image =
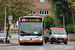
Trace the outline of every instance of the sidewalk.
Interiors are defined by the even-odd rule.
[[[0,43],[0,47],[9,46],[18,45],[20,44],[8,43]]]
[[[75,41],[68,41],[68,44],[72,44],[75,45]]]

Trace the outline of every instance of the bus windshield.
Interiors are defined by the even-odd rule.
[[[20,25],[20,34],[42,34],[42,22],[21,22]]]

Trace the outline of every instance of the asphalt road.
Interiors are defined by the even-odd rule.
[[[42,46],[37,44],[28,44],[20,45],[19,46],[18,40],[18,34],[11,34],[12,38],[11,36],[11,43],[14,43],[18,44],[18,45],[14,45],[8,46],[0,47],[0,50],[75,50],[75,45],[73,44],[68,44],[66,45],[62,43],[61,44],[53,43],[55,44],[50,44],[49,41],[46,45],[45,42]]]
[[[36,44],[36,45],[31,44],[27,45],[29,44],[23,45],[22,46],[18,44],[19,45],[8,46],[0,47],[0,50],[75,50],[75,45],[66,44],[68,45],[62,44],[55,44],[57,43],[51,44],[49,43],[45,44],[45,42],[43,46],[39,45]]]
[[[44,42],[43,46],[36,44],[29,44],[19,45],[18,41],[18,34],[10,34],[12,35],[11,42],[12,43],[17,43],[18,45],[8,46],[0,47],[0,50],[75,50],[75,45],[73,44],[68,44],[66,45],[62,43],[61,44],[53,43],[55,44],[50,44],[49,41],[46,45]]]

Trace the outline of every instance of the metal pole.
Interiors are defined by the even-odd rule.
[[[10,24],[9,35],[9,43],[11,43],[11,22],[10,20]]]
[[[63,14],[63,26],[65,29],[65,18]]]
[[[54,10],[56,10],[56,4],[54,4]]]
[[[4,41],[5,43],[6,33],[6,5],[5,8],[5,17],[4,21],[5,19],[4,26]]]

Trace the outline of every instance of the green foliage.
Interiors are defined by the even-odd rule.
[[[63,21],[63,16],[60,16],[60,14],[64,14],[65,18],[65,24],[72,23],[72,16],[71,18],[72,14],[71,11],[69,7],[68,3],[63,1],[64,2],[60,2],[57,4],[55,5],[57,6],[55,12],[56,12],[56,16],[58,20],[59,19],[62,25]]]
[[[15,23],[19,18],[20,17],[24,16],[30,13],[28,12],[30,11],[34,11],[30,9],[32,8],[30,7],[34,7],[36,5],[34,5],[32,0],[21,0],[23,1],[19,0],[1,0],[0,3],[0,29],[4,27],[4,22],[5,10],[5,4],[10,4],[12,6],[9,7],[8,5],[6,8],[7,15],[6,13],[7,17],[6,16],[7,22],[8,24],[8,16],[11,15],[13,16],[13,23]]]
[[[54,21],[53,26],[57,27],[61,27],[62,25],[60,20],[56,18],[54,18]]]
[[[50,1],[51,1],[51,3],[53,6],[52,8],[54,9],[52,12],[54,12],[53,16],[55,14],[56,20],[57,20],[57,22],[55,22],[56,23],[58,22],[58,24],[57,24],[60,27],[61,25],[63,25],[63,16],[60,16],[60,14],[64,14],[65,17],[65,25],[66,25],[66,28],[68,32],[73,32],[75,30],[73,29],[74,27],[72,26],[72,23],[75,22],[73,21],[74,17],[73,16],[74,14],[72,13],[73,11],[72,11],[71,7],[72,6],[70,2],[67,2],[68,0],[48,0],[50,4]],[[74,2],[74,1],[71,1]],[[71,23],[71,26],[70,26]],[[57,9],[55,10],[55,9]],[[72,3],[73,4],[73,3]]]
[[[49,29],[48,31],[45,33],[49,33]]]
[[[60,25],[64,24],[63,23],[63,16],[60,16],[60,14],[64,14],[65,16],[65,22],[66,26],[68,23],[72,23],[72,13],[69,6],[70,6],[68,2],[64,0],[47,0],[50,2],[51,1],[52,6],[53,4],[53,9],[55,9],[57,10],[54,10],[55,16],[60,22]],[[54,14],[53,13],[53,15],[54,15]]]
[[[66,27],[66,31],[70,33],[73,33],[74,31],[74,29],[73,24],[67,24]]]
[[[52,26],[54,22],[53,15],[48,15],[50,14],[44,16],[44,23],[46,24],[46,28],[49,29],[51,24]]]

